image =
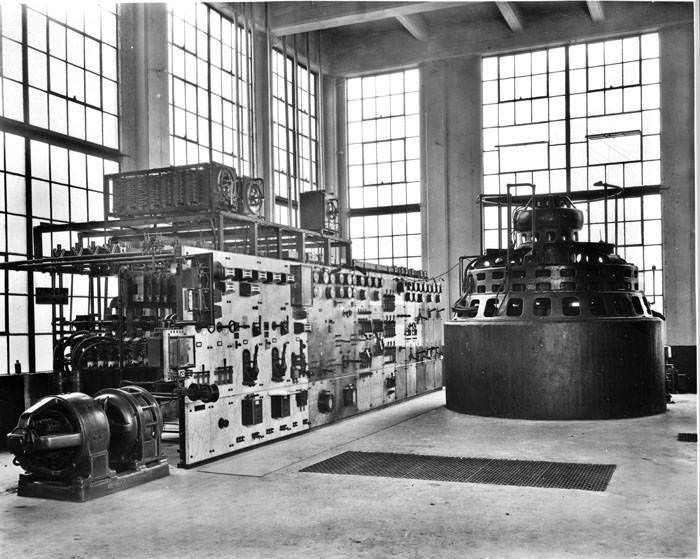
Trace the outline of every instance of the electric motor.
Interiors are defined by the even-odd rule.
[[[15,456],[15,462],[36,479],[68,482],[81,478],[95,480],[117,473],[161,460],[160,441],[162,430],[162,417],[158,403],[149,392],[138,386],[128,386],[123,388],[105,389],[92,398],[83,393],[72,393],[46,397],[21,414],[17,427],[8,436],[8,448]]]

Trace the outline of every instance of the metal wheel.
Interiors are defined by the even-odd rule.
[[[230,209],[237,211],[239,200],[236,185],[236,174],[233,169],[226,167],[222,167],[219,172],[217,178],[217,186],[221,196]]]
[[[253,214],[257,215],[261,213],[264,199],[264,192],[262,182],[260,179],[249,179],[244,181],[242,187],[243,192],[242,193],[243,207],[240,209],[245,213]]]

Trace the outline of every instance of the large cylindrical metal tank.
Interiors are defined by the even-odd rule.
[[[527,207],[528,212],[547,211],[547,234],[525,234],[513,227],[520,241],[507,250],[489,251],[469,264],[462,279],[465,292],[454,305],[452,319],[445,324],[445,353],[444,364],[447,407],[455,411],[486,416],[528,419],[606,419],[645,416],[664,412],[666,408],[661,315],[652,311],[640,288],[637,268],[613,253],[611,244],[578,242],[574,233],[581,226],[570,219],[561,220],[561,230],[554,229],[557,207],[572,214],[570,201],[561,202],[558,195],[533,196]]]

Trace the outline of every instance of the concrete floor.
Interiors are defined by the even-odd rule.
[[[676,395],[665,416],[602,422],[536,422],[483,418],[457,414],[444,409],[444,392],[439,392],[187,471],[172,468],[170,477],[87,503],[68,503],[16,497],[17,470],[7,454],[0,454],[0,541],[3,557],[237,557],[369,557],[586,557],[696,557],[697,444],[677,442],[677,432],[696,432],[696,395]],[[606,463],[618,465],[606,492],[596,492],[300,473],[301,468],[346,450],[373,450],[458,456]]]

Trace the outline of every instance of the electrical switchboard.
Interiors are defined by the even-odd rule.
[[[256,180],[236,176],[231,169],[213,164],[126,173],[106,178],[114,187],[116,219],[96,224],[39,225],[35,230],[35,251],[42,256],[41,234],[76,230],[78,241],[73,248],[52,247],[49,255],[30,261],[4,263],[0,267],[51,274],[51,285],[36,301],[51,305],[55,385],[63,392],[80,391],[90,394],[125,382],[151,391],[162,409],[166,432],[178,432],[180,466],[186,467],[406,399],[442,386],[442,282],[429,280],[424,273],[349,260],[349,240],[337,237],[326,221],[316,232],[264,222],[239,205],[235,216],[233,202],[260,202],[257,196],[240,196]],[[71,313],[63,280],[68,274],[85,274],[90,285],[88,313]],[[109,243],[100,247],[94,239],[105,238],[109,230]]]

